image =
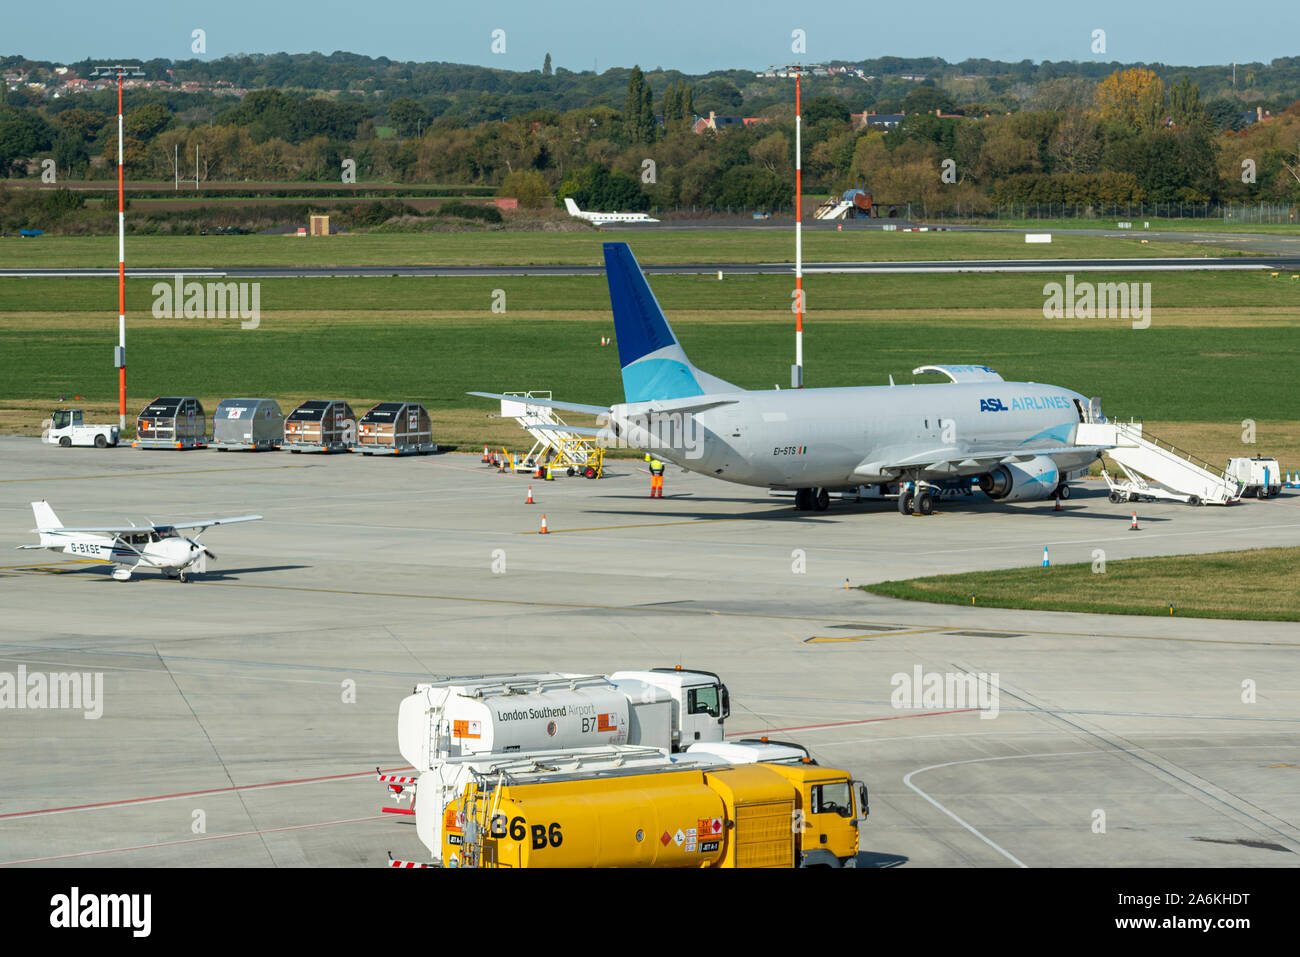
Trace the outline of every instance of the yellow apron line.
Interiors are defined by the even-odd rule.
[[[71,566],[85,564],[95,564],[110,565],[115,563],[110,561],[95,559],[83,559],[71,561],[54,563],[47,562],[45,563],[29,563],[20,565],[0,566],[0,570],[26,569],[45,568],[56,568],[62,566]]]
[[[154,472],[113,473],[93,475],[4,479],[0,479],[0,483],[42,482],[66,480],[84,480],[123,477],[184,475],[218,472],[257,470],[269,470],[312,467],[308,464],[284,464],[269,466],[257,466]]]
[[[560,530],[548,529],[548,534],[559,534],[575,532],[630,529],[634,528],[659,527],[729,522],[756,521],[765,521],[770,519],[721,518],[717,519],[705,519],[621,525],[577,528]],[[536,535],[543,534],[539,531],[519,532],[518,534]]]

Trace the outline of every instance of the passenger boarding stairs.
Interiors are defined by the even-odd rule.
[[[814,214],[815,218],[821,220],[832,220],[842,218],[855,206],[852,200],[836,199],[831,199],[822,203],[816,210]]]
[[[1110,446],[1106,453],[1125,475],[1125,480],[1114,480],[1103,470],[1114,500],[1132,500],[1141,497],[1181,500],[1193,504],[1228,504],[1240,500],[1241,486],[1223,470],[1151,435],[1143,435],[1141,422],[1094,422],[1079,424],[1075,442],[1080,445]]]
[[[520,469],[535,468],[538,463],[546,462],[580,471],[590,466],[600,469],[604,452],[595,439],[576,434],[555,412],[549,405],[533,404],[530,399],[551,400],[551,391],[503,393],[509,398],[501,398],[501,416],[514,418],[536,441],[528,453],[520,459]]]

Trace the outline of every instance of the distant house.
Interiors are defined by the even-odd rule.
[[[898,125],[908,114],[877,114],[869,111],[862,113],[850,113],[850,120],[855,130],[873,125],[892,128]],[[936,108],[934,112],[937,117],[960,119],[965,117],[958,114],[944,113]]]
[[[691,130],[698,134],[709,132],[717,132],[724,129],[738,127],[747,128],[768,123],[769,119],[761,117],[719,116],[714,111],[710,111],[707,117],[696,116]]]
[[[862,113],[850,113],[850,120],[855,130],[874,125],[889,128],[895,127],[905,118],[906,114],[879,114],[870,111]]]

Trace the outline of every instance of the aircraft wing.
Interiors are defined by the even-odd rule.
[[[208,519],[194,522],[155,526],[156,530],[171,529],[188,529],[195,528],[204,529],[214,526],[259,520],[263,519],[261,515],[247,515],[243,516]]]
[[[501,394],[474,391],[466,393],[473,396],[520,402],[526,404],[594,415],[608,414],[611,407],[584,404],[572,403],[544,399],[526,398]]]
[[[930,472],[966,473],[971,474],[989,469],[999,464],[1027,461],[1038,456],[1100,452],[1108,451],[1109,446],[1056,446],[1041,448],[1020,448],[1000,450],[966,450],[949,447],[928,450],[902,457],[882,461],[877,460],[860,464],[855,471],[867,475],[876,475],[887,471],[919,467]]]
[[[167,523],[148,525],[136,525],[93,527],[65,527],[41,529],[32,529],[33,533],[99,533],[117,536],[125,534],[135,534],[154,531],[161,532],[176,529],[203,528],[217,525],[259,520],[263,517],[259,515],[208,519],[195,522],[171,524]]]
[[[691,399],[680,401],[665,400],[645,403],[651,407],[647,411],[651,413],[670,414],[680,414],[695,413],[730,404],[736,404],[737,399],[707,399],[703,401]]]

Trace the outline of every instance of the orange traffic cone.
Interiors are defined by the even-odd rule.
[[[1060,498],[1057,496],[1055,503],[1054,512],[1060,512],[1061,510]]]
[[[1132,513],[1132,518],[1131,523],[1130,530],[1140,530],[1137,515],[1135,509]]]
[[[485,445],[483,451],[482,462],[486,463],[490,462],[490,458],[489,453],[488,446]]]
[[[525,504],[534,504],[533,495],[531,485],[529,485],[526,499]]]
[[[545,512],[542,517],[540,530],[539,534],[548,534],[549,532]]]

